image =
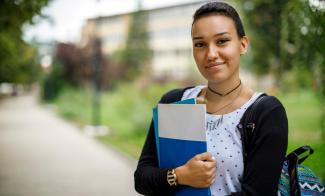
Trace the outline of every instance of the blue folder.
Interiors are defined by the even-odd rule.
[[[197,154],[202,153],[207,151],[206,141],[198,141],[186,140],[164,137],[159,137],[158,124],[158,109],[156,106],[153,110],[153,114],[155,135],[157,150],[159,165],[160,168],[174,168],[182,165],[186,163],[190,159]],[[198,196],[211,196],[210,188],[195,188],[187,186],[183,188],[174,195],[179,196],[189,196],[193,195]],[[181,101],[175,103],[177,104],[195,104],[197,100],[193,99],[189,99]]]

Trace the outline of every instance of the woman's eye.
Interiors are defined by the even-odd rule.
[[[200,48],[204,46],[204,44],[199,42],[200,43],[195,43],[194,46],[198,48]]]
[[[220,39],[222,40],[218,40],[216,43],[220,45],[224,44],[230,40],[228,39]]]

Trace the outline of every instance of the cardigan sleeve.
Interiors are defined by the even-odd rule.
[[[167,172],[169,168],[159,168],[158,162],[158,158],[157,153],[153,121],[152,119],[150,126],[142,152],[140,156],[136,170],[134,174],[135,188],[138,193],[146,195],[170,195],[181,187],[181,186],[172,187],[168,184],[167,179]],[[158,103],[170,103],[176,101],[180,99],[183,91],[177,89],[169,92],[164,95]]]
[[[158,167],[158,159],[156,149],[155,139],[153,127],[153,122],[151,122],[150,128],[139,160],[137,168],[134,174],[135,184],[135,188],[139,193],[147,195],[169,195],[172,191],[172,189],[169,185],[166,178],[168,169],[162,169]]]
[[[251,145],[245,163],[244,175],[241,184],[242,189],[241,192],[233,193],[232,195],[243,195],[261,196],[276,195],[278,188],[278,184],[281,173],[281,171],[287,148],[288,140],[288,124],[285,110],[281,103],[276,98],[273,97],[257,112],[259,117],[257,122],[255,132],[252,137]]]

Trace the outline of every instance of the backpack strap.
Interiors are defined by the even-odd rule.
[[[257,122],[256,115],[257,107],[267,95],[268,94],[264,93],[260,95],[254,102],[245,112],[240,121],[239,128],[239,130],[241,130],[242,143],[243,147],[244,159],[244,166],[248,153],[249,155],[250,149],[250,143],[252,139],[252,136],[254,132],[256,125],[256,120]]]
[[[300,164],[310,156],[308,155],[312,155],[314,152],[314,151],[310,146],[306,145],[304,146],[302,146],[298,148],[289,154],[287,156],[288,159],[292,159],[290,158],[295,157],[295,160],[299,162],[297,163]],[[302,155],[304,154],[304,156],[302,157],[299,156]]]

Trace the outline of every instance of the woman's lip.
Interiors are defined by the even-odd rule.
[[[224,62],[219,62],[221,63],[211,63],[206,66],[206,68],[209,68],[219,66],[224,64]]]

